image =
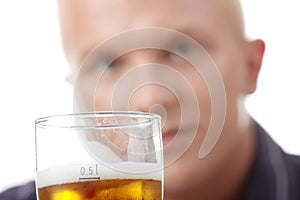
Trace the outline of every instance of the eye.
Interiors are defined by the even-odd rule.
[[[170,46],[169,47],[170,51],[168,53],[165,58],[167,59],[166,62],[168,62],[173,63],[174,67],[176,65],[182,65],[184,61],[188,61],[192,59],[197,59],[201,56],[199,53],[199,47],[198,45],[192,42],[181,41],[177,42],[176,42]]]
[[[183,55],[188,53],[191,49],[191,46],[187,44],[181,44],[176,46],[172,49],[172,53],[175,54]]]
[[[98,67],[101,69],[110,69],[116,66],[117,62],[117,61],[110,59],[103,59],[98,63]]]
[[[195,52],[194,45],[187,43],[181,43],[174,46],[173,47],[169,53],[170,58],[179,58],[181,55],[181,57],[190,56],[194,54]]]

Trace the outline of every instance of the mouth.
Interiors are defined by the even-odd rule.
[[[168,145],[175,137],[178,131],[178,129],[173,129],[169,130],[163,131],[162,136],[163,145],[164,147]]]
[[[182,146],[189,145],[190,145],[195,138],[195,137],[198,132],[198,126],[196,126],[197,124],[190,123],[190,124],[187,125],[187,124],[181,127],[167,128],[164,130],[162,130],[162,137],[163,147],[165,147],[170,144],[173,143],[172,146],[175,147],[175,146],[178,147],[178,145],[184,145]],[[175,139],[176,136],[176,141]]]

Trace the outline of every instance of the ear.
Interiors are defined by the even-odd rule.
[[[264,53],[265,49],[265,44],[263,40],[256,40],[252,41],[249,41],[248,44],[248,57],[247,61],[248,79],[248,83],[247,92],[248,94],[253,93],[256,89],[257,81],[260,70],[262,63]]]

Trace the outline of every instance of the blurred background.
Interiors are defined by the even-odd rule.
[[[25,183],[35,177],[34,126],[34,119],[47,115],[68,113],[72,112],[72,88],[65,80],[68,68],[61,46],[58,23],[56,1],[20,0],[12,0],[8,1],[0,1],[0,118],[0,192],[12,186]],[[253,116],[287,152],[300,155],[300,116],[300,62],[299,57],[300,37],[299,18],[300,20],[299,2],[295,0],[242,0],[246,22],[246,33],[250,39],[261,38],[266,42],[266,49],[264,61],[259,79],[257,92],[248,98],[247,103],[248,109]]]

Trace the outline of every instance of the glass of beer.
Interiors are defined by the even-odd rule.
[[[85,200],[83,199],[98,200],[159,200],[163,199],[163,159],[160,117],[154,114],[138,112],[95,112],[91,113],[83,113],[51,116],[40,118],[35,121],[36,149],[36,166],[37,172],[36,177],[37,195],[39,200]]]

